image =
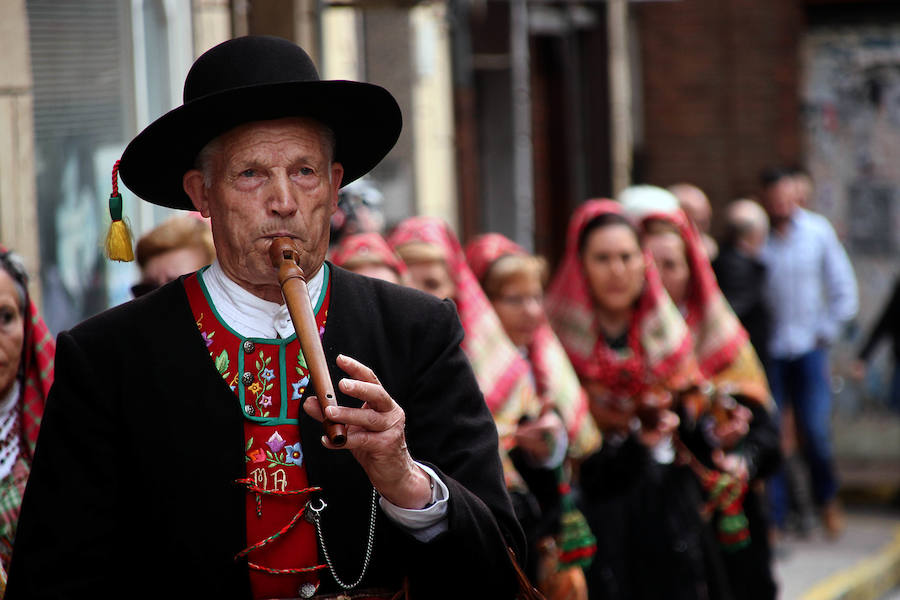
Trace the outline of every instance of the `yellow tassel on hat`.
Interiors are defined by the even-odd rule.
[[[130,262],[134,260],[134,256],[132,244],[132,235],[129,227],[122,217],[123,207],[122,197],[118,192],[118,179],[117,174],[120,161],[116,161],[112,173],[113,191],[109,199],[109,210],[112,221],[105,242],[105,254],[111,260],[123,262]]]

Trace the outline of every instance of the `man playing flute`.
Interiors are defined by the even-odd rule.
[[[386,598],[510,598],[519,586],[512,557],[524,544],[502,481],[495,426],[459,346],[463,333],[451,303],[339,269],[325,261],[330,223],[341,186],[365,174],[387,154],[400,134],[401,116],[396,101],[385,89],[365,83],[321,80],[306,52],[288,41],[269,37],[242,37],[222,43],[196,60],[185,82],[184,104],[150,124],[125,148],[120,169],[124,183],[141,198],[159,205],[197,211],[210,219],[218,259],[210,266],[59,334],[55,384],[48,400],[14,550],[8,597]],[[296,248],[339,405],[324,409],[311,396],[310,370],[286,307],[269,251],[275,238],[289,238]],[[323,418],[346,425],[346,443],[339,449],[323,437]]]

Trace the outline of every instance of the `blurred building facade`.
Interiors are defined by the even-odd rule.
[[[310,51],[325,77],[367,80],[391,89],[404,111],[404,130],[396,148],[369,177],[383,191],[388,224],[417,212],[448,219],[464,240],[482,231],[500,231],[555,262],[562,253],[568,216],[584,198],[613,195],[622,180],[614,166],[623,141],[628,143],[627,180],[664,186],[686,180],[706,189],[715,209],[756,191],[758,171],[769,164],[805,165],[818,184],[813,207],[828,215],[847,244],[860,277],[864,324],[890,288],[899,221],[897,152],[900,142],[900,9],[894,1],[814,0],[131,0],[14,0],[0,3],[0,49],[8,59],[0,68],[0,240],[22,251],[40,277],[45,312],[53,332],[125,299],[135,274],[132,266],[107,263],[100,254],[112,164],[137,130],[179,103],[184,75],[195,57],[219,41],[251,32],[292,38]],[[138,235],[167,216],[168,212],[125,195],[126,213]],[[614,105],[623,97],[629,102],[624,124]]]

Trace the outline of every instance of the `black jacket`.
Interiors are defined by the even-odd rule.
[[[232,558],[245,546],[245,491],[233,481],[244,476],[243,418],[232,392],[217,371],[198,332],[180,280],[148,295],[99,315],[58,336],[55,383],[49,397],[22,511],[10,574],[7,598],[58,597],[166,597],[249,598],[247,563]],[[358,400],[340,394],[335,356],[342,352],[370,366],[407,415],[407,440],[412,457],[435,467],[450,490],[448,531],[429,543],[421,544],[379,512],[372,563],[361,586],[397,589],[408,575],[413,598],[474,597],[511,598],[514,581],[506,545],[520,553],[523,543],[502,478],[495,425],[459,345],[463,334],[453,304],[332,267],[331,301],[323,344],[340,404],[359,405]],[[371,484],[348,450],[330,451],[320,446],[321,426],[301,411],[301,434],[310,484],[323,487],[328,506],[322,518],[331,557],[342,579],[354,581],[361,567],[366,543]],[[329,574],[323,574],[321,592],[335,587]]]
[[[769,367],[769,351],[768,347],[771,336],[772,321],[770,309],[765,302],[763,293],[766,276],[766,268],[762,262],[739,251],[732,244],[723,244],[713,266],[720,288],[740,321],[748,333],[751,343],[765,368]]]
[[[863,361],[867,361],[883,337],[887,336],[891,339],[894,358],[896,362],[900,362],[900,277],[895,282],[891,296],[884,306],[878,319],[873,326],[865,342],[859,352],[858,358]]]

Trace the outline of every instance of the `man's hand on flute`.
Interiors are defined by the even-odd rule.
[[[430,477],[415,464],[408,451],[405,436],[405,413],[385,390],[372,370],[365,365],[347,356],[339,355],[336,363],[349,377],[339,380],[339,388],[343,393],[363,401],[362,407],[329,406],[327,416],[330,420],[347,425],[347,442],[340,449],[349,450],[364,469],[375,488],[386,500],[401,508],[422,509],[431,503],[432,493]],[[315,396],[309,396],[304,404],[304,410],[312,417],[321,422],[323,418],[322,410]],[[322,442],[327,448],[338,449],[323,436]]]

